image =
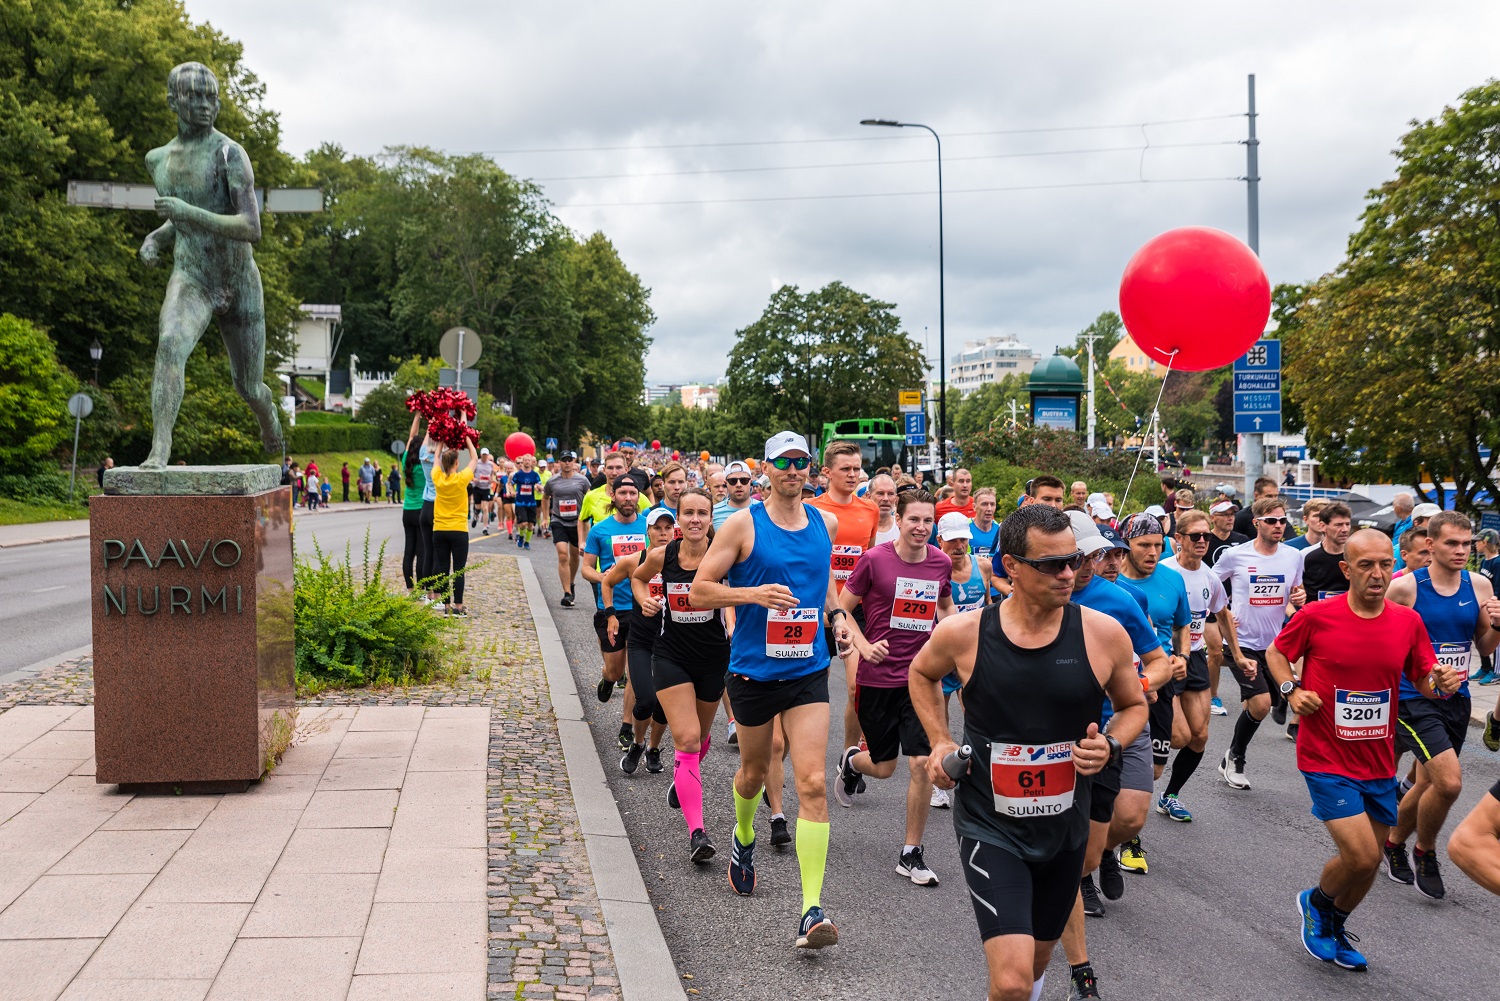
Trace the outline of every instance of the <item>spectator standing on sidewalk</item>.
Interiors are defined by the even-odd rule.
[[[292,492],[292,503],[294,509],[297,506],[303,494],[305,481],[304,475],[297,462],[292,462],[290,468]]]
[[[105,471],[114,467],[114,462],[112,457],[105,457],[97,472],[97,478],[101,491],[103,488],[103,484]]]
[[[399,464],[393,463],[388,475],[387,492],[390,504],[396,504],[401,502],[401,492],[402,484]]]
[[[478,455],[471,441],[466,441],[469,461],[461,470],[458,466],[459,453],[456,449],[445,448],[432,472],[435,495],[432,540],[432,561],[428,571],[431,576],[450,576],[444,592],[448,602],[447,608],[440,602],[432,606],[437,611],[446,611],[453,616],[467,616],[464,601],[465,580],[463,572],[466,567],[469,547],[468,530],[468,489]]]
[[[347,503],[349,500],[349,491],[351,475],[348,466],[348,462],[343,462],[341,471],[342,493],[342,502]]]
[[[367,456],[358,472],[358,487],[360,502],[365,503],[370,503],[376,472],[376,468]]]
[[[309,511],[314,511],[322,495],[318,477],[314,465],[310,464],[304,480],[306,497],[306,506]]]
[[[425,577],[428,557],[427,538],[422,529],[425,489],[427,485],[423,462],[419,461],[422,442],[420,431],[421,414],[414,414],[402,460],[407,486],[402,506],[402,521],[404,541],[402,561],[402,570],[408,593],[416,594],[416,582]]]

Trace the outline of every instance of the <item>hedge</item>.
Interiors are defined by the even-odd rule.
[[[288,430],[288,454],[362,451],[380,449],[387,444],[380,429],[374,425],[357,423],[341,424],[300,424]]]

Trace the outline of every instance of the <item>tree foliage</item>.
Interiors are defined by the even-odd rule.
[[[1098,335],[1099,339],[1094,342],[1094,351],[1096,367],[1103,364],[1109,353],[1119,342],[1125,332],[1123,322],[1119,314],[1113,311],[1106,311],[1101,313],[1078,333],[1073,346],[1059,348],[1057,353],[1072,358],[1079,363],[1081,367],[1085,366],[1088,355],[1088,343],[1087,338],[1091,335]]]
[[[44,459],[70,438],[74,422],[66,408],[68,398],[77,389],[77,381],[58,361],[53,343],[32,324],[9,314],[0,314],[0,475],[23,475],[37,471]]]
[[[1500,198],[1500,81],[1471,89],[1435,119],[1416,123],[1402,139],[1395,176],[1369,193],[1360,228],[1350,238],[1347,257],[1340,267],[1282,304],[1287,386],[1306,419],[1310,441],[1326,471],[1336,477],[1409,483],[1425,498],[1445,503],[1444,479],[1455,482],[1457,507],[1472,508],[1477,493],[1490,485],[1500,447],[1484,457],[1480,447],[1500,444]],[[1429,479],[1436,485],[1430,493],[1421,487]]]

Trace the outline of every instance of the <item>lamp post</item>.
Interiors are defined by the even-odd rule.
[[[936,130],[924,124],[881,119],[866,119],[861,121],[860,125],[899,128],[913,127],[924,129],[934,137],[937,147],[938,202],[939,216],[939,365],[940,384],[938,426],[940,472],[942,481],[946,482],[947,433],[946,410],[946,358],[945,335],[943,211],[942,186],[941,139]]]
[[[94,369],[94,385],[98,387],[98,371],[103,352],[103,347],[95,337],[88,350]]]

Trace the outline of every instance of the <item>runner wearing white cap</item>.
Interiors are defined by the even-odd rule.
[[[960,512],[950,512],[939,518],[936,531],[939,548],[953,561],[950,575],[951,595],[956,612],[976,611],[989,603],[993,579],[993,568],[988,548],[982,556],[976,547],[974,525]],[[961,687],[956,672],[941,679],[945,714],[952,696]],[[933,786],[929,804],[934,808],[945,809],[951,808],[951,796],[947,790]],[[989,490],[986,496],[974,495],[976,515],[987,505],[992,519],[995,500],[993,490]]]
[[[486,447],[479,450],[479,457],[474,467],[474,477],[469,489],[472,509],[470,527],[476,524],[482,525],[482,535],[489,535],[489,522],[495,473],[496,469],[490,450]]]

